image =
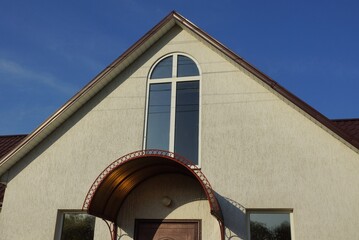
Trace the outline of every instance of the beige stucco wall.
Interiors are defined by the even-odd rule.
[[[175,28],[98,94],[22,160],[3,177],[8,183],[3,209],[0,215],[0,239],[51,239],[54,235],[58,209],[80,209],[89,187],[102,170],[120,156],[142,148],[145,105],[146,80],[149,69],[158,58],[171,52],[185,52],[198,61],[202,70],[201,93],[201,168],[217,193],[225,217],[227,237],[246,239],[245,208],[293,209],[295,239],[359,239],[357,228],[359,224],[359,155],[322,128],[264,86],[253,76],[203,44],[188,33]],[[169,218],[184,217],[189,209],[196,209],[196,218],[201,216],[208,221],[216,221],[209,213],[203,200],[190,203],[168,213]],[[106,239],[109,235],[102,221],[96,219],[96,239]],[[133,196],[149,194],[144,184],[134,192]],[[210,236],[203,228],[203,239],[218,239],[216,235]],[[142,208],[135,213],[150,214]],[[140,216],[120,216],[129,219]],[[131,205],[131,196],[125,204]]]
[[[167,174],[152,178],[142,184],[129,195],[122,207],[122,212],[120,212],[117,222],[120,227],[120,234],[123,240],[133,239],[135,219],[179,219],[184,220],[197,219],[201,220],[202,239],[220,239],[220,230],[218,221],[210,213],[210,208],[204,192],[197,180],[180,174]],[[173,201],[169,207],[163,205],[162,200],[165,196],[169,198]]]

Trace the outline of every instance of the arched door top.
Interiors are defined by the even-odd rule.
[[[149,178],[159,174],[170,173],[179,173],[187,175],[196,179],[204,191],[210,206],[211,213],[219,222],[223,226],[223,218],[222,213],[214,192],[208,180],[198,167],[185,158],[177,154],[171,152],[160,150],[142,150],[130,153],[118,159],[109,165],[96,179],[89,190],[83,205],[83,210],[87,211],[88,213],[112,222],[116,222],[117,216],[125,199],[137,185]]]

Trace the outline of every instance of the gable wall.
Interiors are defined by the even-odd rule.
[[[201,163],[202,171],[210,181],[220,200],[227,224],[228,237],[235,235],[245,239],[246,232],[244,212],[241,206],[248,208],[293,208],[294,224],[297,239],[329,239],[342,238],[343,229],[350,240],[359,238],[353,223],[358,223],[359,209],[356,203],[359,199],[359,155],[354,152],[286,103],[264,86],[253,76],[210,49],[187,32],[175,28],[148,51],[68,120],[10,171],[8,187],[6,193],[3,210],[0,215],[0,235],[5,239],[46,239],[53,236],[58,209],[80,209],[87,192],[92,183],[104,168],[121,156],[142,148],[145,105],[146,79],[151,65],[160,57],[171,52],[184,52],[194,57],[199,63],[202,71],[201,92]],[[96,230],[96,236],[108,236],[106,228],[100,227],[104,231]]]
[[[225,64],[227,69],[223,72],[222,61],[215,56],[207,57],[212,63],[200,65],[205,73],[202,85],[202,142],[202,170],[210,180],[213,187],[218,193],[223,205],[229,205],[224,209],[227,220],[233,217],[233,205],[237,205],[237,216],[241,215],[242,207],[250,209],[293,209],[294,223],[296,239],[328,239],[343,238],[343,232],[345,228],[345,239],[351,239],[359,237],[356,227],[358,223],[359,209],[356,203],[359,199],[359,155],[346,146],[308,118],[296,108],[275,94],[258,80],[253,75],[242,69],[231,68],[230,64]]]
[[[142,144],[147,70],[139,69],[137,65],[132,65],[129,69],[115,79],[104,89],[72,116],[42,143],[23,159],[21,163],[12,168],[9,174],[9,181],[4,202],[4,207],[0,217],[0,235],[7,239],[48,239],[54,236],[57,212],[58,209],[81,209],[87,192],[95,179],[110,163],[123,155],[142,148]],[[101,227],[103,231],[102,236],[108,236],[107,227]],[[96,224],[104,225],[101,219],[97,219]],[[19,223],[28,223],[19,229]],[[31,204],[30,208],[24,206]],[[140,59],[137,64],[142,64]]]

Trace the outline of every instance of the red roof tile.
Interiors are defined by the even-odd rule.
[[[358,140],[359,140],[359,118],[357,119],[340,119],[332,120],[338,127],[345,131],[352,137]]]
[[[11,135],[9,136],[0,136],[0,159],[16,147],[16,145],[20,143],[27,135]],[[2,205],[4,197],[6,186],[4,183],[0,183],[0,210],[2,207]]]
[[[11,135],[9,136],[0,136],[0,159],[8,153],[19,143],[28,135]]]

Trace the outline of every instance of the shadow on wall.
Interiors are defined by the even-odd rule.
[[[177,219],[193,218],[195,214],[197,219],[204,217],[193,212],[199,213],[200,211],[209,212],[207,199],[199,183],[190,177],[178,174],[165,174],[148,179],[140,185],[127,197],[117,220],[117,224],[119,225],[117,238],[122,240],[133,239],[133,234],[135,230],[134,222],[136,218],[145,219]],[[225,239],[230,240],[247,239],[246,210],[244,206],[231,199],[215,193],[223,214],[225,229]],[[168,196],[172,201],[168,207],[164,206],[163,196]],[[197,201],[205,201],[198,205],[193,205],[189,208],[186,208]],[[181,213],[178,215],[174,212]]]
[[[244,206],[233,200],[229,198],[222,196],[216,192],[216,196],[219,203],[220,204],[224,219],[225,231],[225,239],[231,240],[236,239],[247,239],[246,215],[246,210]]]
[[[201,212],[205,213],[209,212],[208,203],[206,196],[200,184],[193,178],[185,175],[172,173],[174,174],[163,174],[148,179],[134,189],[127,197],[122,206],[117,221],[118,227],[118,239],[132,239],[135,229],[134,223],[136,219],[188,219],[188,215],[192,218],[198,219],[202,217]]]

